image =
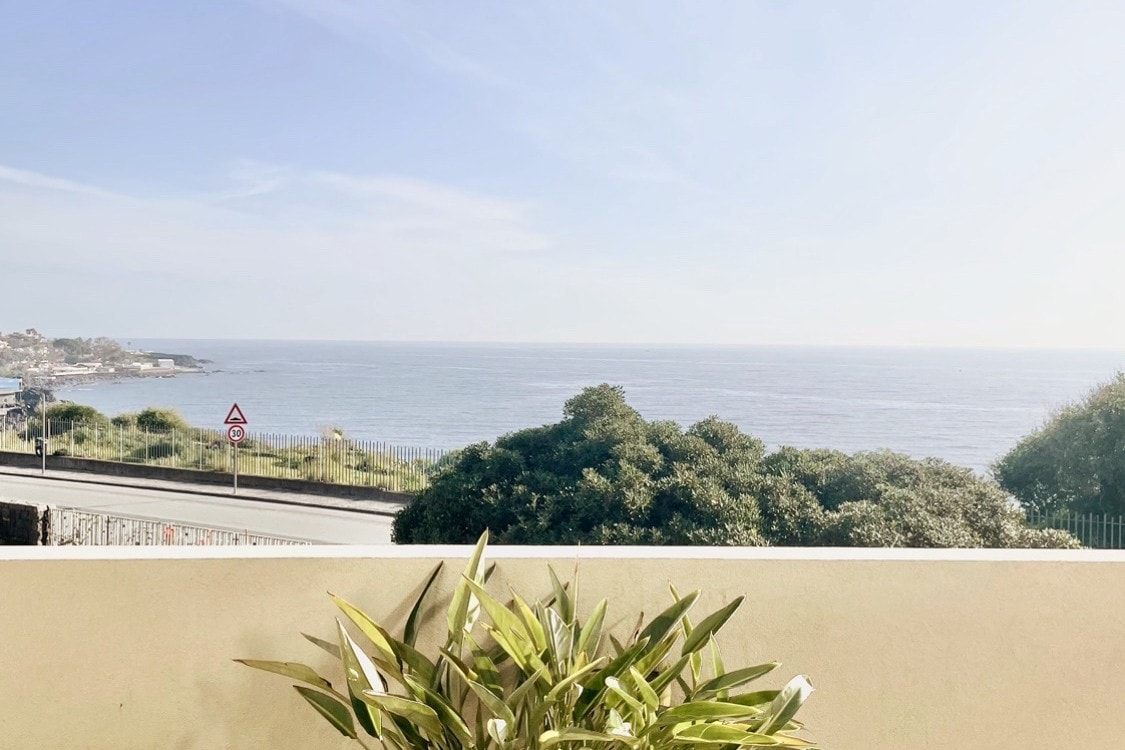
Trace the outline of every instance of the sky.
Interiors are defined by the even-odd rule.
[[[5,6],[0,43],[0,331],[35,327],[50,335],[192,338],[1125,348],[1125,4],[1117,1],[868,2],[740,1],[399,2],[395,0],[195,0],[189,2],[38,0]]]

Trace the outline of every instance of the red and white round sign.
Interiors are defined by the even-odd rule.
[[[231,442],[236,444],[242,442],[246,437],[246,431],[243,426],[235,424],[236,425],[230,425],[228,429],[228,437]]]

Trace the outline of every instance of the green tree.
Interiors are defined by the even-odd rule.
[[[705,420],[685,432],[671,422],[648,422],[625,402],[622,389],[605,385],[587,389],[566,403],[561,423],[522,430],[500,438],[494,445],[480,443],[461,450],[455,461],[437,474],[427,489],[395,519],[394,534],[398,543],[473,542],[485,528],[491,529],[495,539],[508,543],[679,544],[762,544],[754,499],[763,445],[716,418]]]
[[[835,451],[785,448],[766,456],[762,442],[712,416],[685,430],[671,422],[647,421],[626,403],[622,389],[603,385],[587,389],[566,403],[562,422],[512,433],[494,442],[468,446],[433,475],[430,486],[394,519],[394,539],[400,543],[471,543],[487,528],[499,542],[530,544],[644,544],[1024,547],[1076,545],[1071,536],[1026,529],[1021,513],[997,485],[967,470],[936,459],[917,460],[890,452],[861,453],[851,456]]]
[[[1082,402],[1068,406],[1059,411],[1040,428],[1023,439],[992,468],[1000,485],[1014,495],[1025,508],[1046,512],[1066,510],[1082,513],[1125,514],[1125,374],[1118,374],[1115,379],[1091,392]]]

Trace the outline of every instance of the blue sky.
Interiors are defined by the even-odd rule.
[[[1125,347],[1121,287],[1125,274],[1125,8],[1119,2],[507,2],[369,2],[365,0],[270,0],[178,3],[37,1],[7,8],[0,29],[0,256],[9,282],[0,298],[0,330],[35,326],[55,335],[336,339]]]

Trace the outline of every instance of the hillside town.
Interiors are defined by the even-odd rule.
[[[152,352],[128,348],[107,337],[89,338],[48,338],[33,328],[0,334],[0,420],[8,422],[31,410],[43,394],[51,402],[51,389],[75,384],[133,377],[169,377],[180,374],[202,372],[204,362],[187,355]]]

